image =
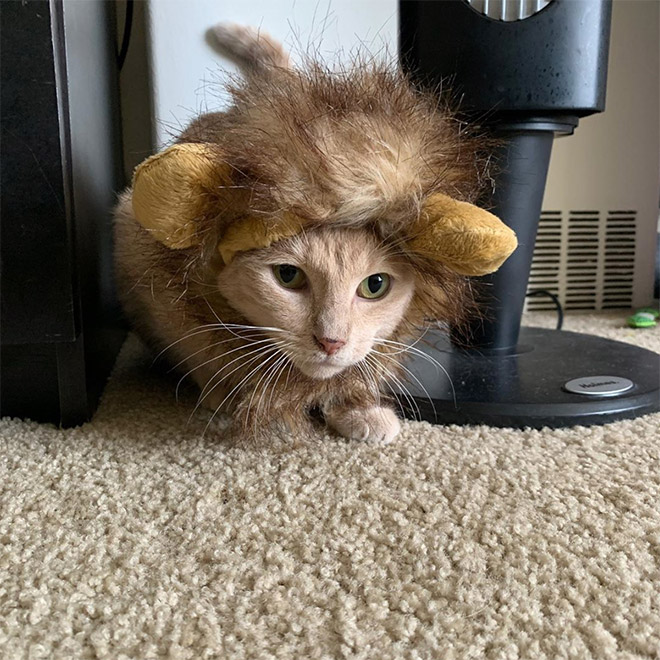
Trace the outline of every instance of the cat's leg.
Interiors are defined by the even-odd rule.
[[[209,410],[214,416],[229,415],[229,425],[222,428],[221,436],[223,441],[232,446],[259,445],[272,434],[275,426],[272,415],[256,409],[252,397],[252,387],[241,387],[241,382],[219,383],[212,373],[200,375],[196,380],[200,391],[198,405]]]
[[[267,406],[264,400],[257,402],[257,398],[252,399],[250,392],[246,392],[236,404],[231,413],[231,423],[230,432],[234,441],[241,444],[266,444],[276,436],[280,437],[289,436],[294,442],[318,435],[319,431],[308,413],[306,405],[292,406],[290,398],[284,393],[274,393],[272,398],[268,397]]]
[[[400,422],[392,408],[374,404],[366,407],[354,407],[342,405],[329,408],[323,411],[328,425],[341,435],[349,439],[388,444],[397,436],[400,430]]]
[[[306,397],[294,396],[290,390],[279,386],[280,381],[286,381],[285,377],[275,377],[280,372],[260,370],[254,359],[249,361],[244,369],[240,369],[241,359],[234,354],[203,364],[204,360],[200,356],[188,362],[186,369],[199,388],[198,405],[217,415],[226,414],[231,418],[230,426],[223,430],[223,436],[234,444],[259,444],[267,441],[284,430],[302,438],[316,432],[308,413],[310,404]]]
[[[197,396],[196,407],[219,413],[223,412],[229,412],[229,398],[228,396],[230,389],[229,383],[224,382],[218,376],[217,371],[205,365],[193,364],[189,363],[185,365],[185,371],[180,367],[181,375],[186,374],[195,383],[197,390]]]

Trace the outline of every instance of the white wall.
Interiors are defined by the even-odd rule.
[[[660,3],[655,0],[614,0],[605,112],[582,119],[573,137],[555,139],[543,208],[582,208],[578,204],[588,204],[596,198],[601,208],[637,208],[641,201],[652,197],[650,214],[657,217],[658,190],[660,161]]]
[[[614,0],[610,46],[606,107],[603,113],[582,119],[574,135],[554,142],[543,206],[544,210],[596,210],[605,215],[611,210],[633,210],[637,212],[638,224],[634,287],[634,305],[647,305],[652,298],[660,184],[660,3],[655,0]]]
[[[157,147],[162,148],[193,117],[201,112],[218,109],[224,106],[219,84],[226,78],[221,69],[236,71],[230,63],[219,56],[205,40],[205,33],[212,25],[225,21],[258,27],[286,44],[293,53],[307,50],[310,43],[329,63],[340,59],[363,42],[371,52],[380,52],[385,46],[394,57],[397,44],[397,0],[150,0],[148,26],[151,36],[151,50],[154,114],[157,123],[155,133]]]

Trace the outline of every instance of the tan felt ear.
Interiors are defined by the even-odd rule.
[[[437,193],[430,196],[426,202],[419,219],[413,228],[413,237],[408,244],[411,250],[423,256],[443,263],[459,274],[473,276],[483,275],[496,271],[517,247],[517,239],[515,233],[494,215],[469,203],[458,201],[444,194]]]
[[[291,213],[284,213],[275,223],[264,218],[256,217],[246,217],[229,226],[223,235],[218,245],[218,250],[225,264],[229,264],[237,253],[269,246],[273,243],[292,236],[298,234],[304,226],[304,220]]]
[[[133,178],[132,206],[137,220],[158,240],[168,247],[175,249],[187,248],[200,242],[198,220],[207,213],[209,203],[225,186],[230,185],[229,166],[218,159],[218,151],[209,145],[193,143],[175,145],[149,158],[136,168]]]

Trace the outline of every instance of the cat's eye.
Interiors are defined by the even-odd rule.
[[[290,289],[300,289],[306,284],[306,277],[303,271],[297,267],[289,264],[273,265],[273,272],[278,282],[284,287]]]
[[[375,299],[383,297],[389,290],[391,282],[390,276],[384,273],[376,273],[378,274],[373,274],[363,280],[358,287],[357,292],[358,296],[368,299]]]

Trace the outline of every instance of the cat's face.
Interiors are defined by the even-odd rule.
[[[329,228],[310,231],[277,243],[268,248],[240,254],[220,272],[217,282],[219,290],[228,302],[253,325],[284,329],[286,333],[275,333],[273,338],[287,341],[286,351],[297,368],[309,377],[326,380],[363,359],[374,346],[376,340],[387,338],[401,321],[414,293],[415,279],[413,270],[402,258],[388,253],[370,233],[365,230]]]

